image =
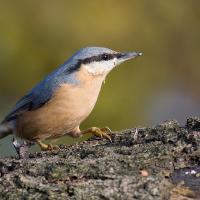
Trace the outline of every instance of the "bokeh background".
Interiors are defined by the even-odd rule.
[[[15,102],[47,74],[60,64],[61,64],[80,48],[87,46],[99,46],[108,47],[120,51],[130,51],[135,50],[144,52],[144,56],[128,62],[113,71],[108,77],[101,93],[95,109],[88,119],[83,123],[82,128],[93,126],[109,126],[112,130],[117,130],[134,127],[152,125],[168,119],[177,119],[180,123],[184,124],[186,117],[200,114],[200,95],[199,91],[200,79],[199,55],[200,49],[200,14],[199,10],[200,4],[199,0],[170,0],[166,1],[156,0],[152,1],[146,0],[128,0],[124,1],[118,0],[90,0],[80,1],[65,0],[53,1],[45,0],[41,1],[37,0],[33,1],[22,0],[18,1],[10,0],[0,0],[0,118],[2,118]],[[10,144],[11,137],[9,137],[0,141],[0,156],[10,154],[13,150]]]

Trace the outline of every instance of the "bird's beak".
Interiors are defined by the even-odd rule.
[[[123,61],[125,61],[131,59],[132,59],[138,56],[142,56],[144,54],[140,52],[128,52],[126,53],[122,53],[122,55],[120,59]]]

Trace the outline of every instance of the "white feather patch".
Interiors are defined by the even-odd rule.
[[[93,62],[86,65],[84,65],[84,66],[89,73],[93,75],[105,75],[109,73],[116,65],[116,58],[113,59],[108,61]]]

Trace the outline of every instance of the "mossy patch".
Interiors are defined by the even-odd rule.
[[[193,199],[200,198],[200,195],[197,188],[200,187],[199,171],[200,159],[200,122],[199,118],[189,118],[185,127],[181,127],[176,121],[168,121],[151,128],[144,128],[138,129],[137,138],[135,135],[135,129],[118,132],[112,134],[112,144],[105,140],[96,140],[94,138],[82,143],[70,146],[62,146],[61,151],[46,152],[42,152],[30,155],[28,159],[20,160],[14,158],[0,159],[0,199],[143,199],[147,200],[186,197]]]

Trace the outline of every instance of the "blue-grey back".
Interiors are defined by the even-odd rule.
[[[54,92],[60,85],[64,83],[73,84],[79,84],[79,82],[76,78],[75,74],[77,69],[79,68],[81,63],[80,61],[93,56],[97,56],[102,54],[105,53],[113,53],[115,52],[111,50],[106,48],[100,47],[85,47],[87,48],[82,48],[63,64],[61,65],[51,73],[39,83],[29,92],[16,103],[16,104],[8,114],[5,118],[2,123],[13,120],[19,115],[25,111],[28,110],[32,110],[36,109],[40,107],[50,100]]]

